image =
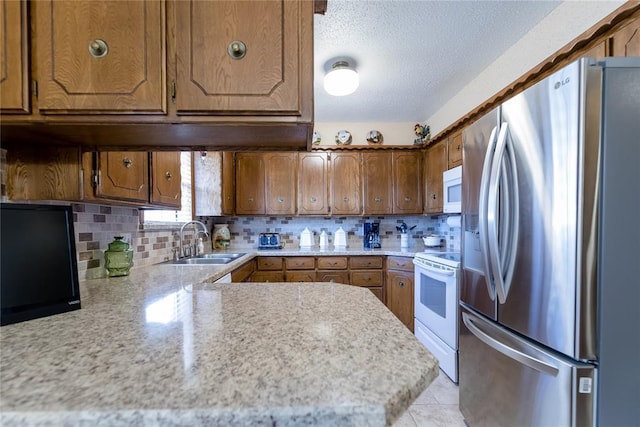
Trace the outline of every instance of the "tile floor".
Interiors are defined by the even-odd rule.
[[[393,427],[465,427],[464,419],[458,408],[458,386],[454,383],[441,371],[439,375],[432,383],[414,402],[410,407],[393,425]]]

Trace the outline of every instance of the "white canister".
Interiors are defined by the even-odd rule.
[[[311,248],[313,245],[313,237],[311,232],[306,226],[305,228],[302,232],[300,238],[300,247],[303,248]]]
[[[343,230],[341,226],[335,233],[334,246],[337,247],[345,248],[347,246],[346,241],[346,234],[344,230]]]
[[[408,234],[406,233],[402,233],[400,234],[401,240],[401,248],[407,248],[409,247],[409,243]]]
[[[320,249],[326,249],[328,246],[328,237],[325,231],[323,230],[320,235],[319,244]]]

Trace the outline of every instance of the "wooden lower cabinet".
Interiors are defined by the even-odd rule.
[[[256,261],[253,259],[231,272],[231,278],[232,282],[245,282],[250,280],[253,273],[254,273],[256,266]]]
[[[381,302],[385,303],[384,282],[384,256],[354,256],[349,258],[349,262],[350,284],[352,285],[365,287],[371,291],[379,298]]]
[[[251,282],[284,282],[284,275],[282,271],[255,271],[251,277]]]
[[[350,284],[349,279],[349,275],[348,271],[339,271],[332,270],[328,271],[317,271],[317,281],[322,282],[328,282],[346,284]]]
[[[292,271],[285,271],[285,281],[290,282],[316,282],[316,274],[315,270],[296,270]]]
[[[414,273],[413,269],[412,258],[404,257],[387,257],[387,266],[386,283],[385,287],[386,303],[387,307],[413,332],[414,328]]]

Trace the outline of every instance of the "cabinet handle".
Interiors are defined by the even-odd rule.
[[[381,198],[379,197],[375,197],[374,201],[377,203],[380,203],[381,202]]]
[[[460,151],[461,147],[459,143],[456,148],[456,150]]]
[[[405,283],[402,281],[400,281],[399,284],[400,287],[404,287]]]
[[[235,40],[228,45],[227,50],[228,55],[233,59],[236,60],[242,59],[246,54],[247,49],[245,44],[241,41]]]
[[[284,203],[284,198],[280,197],[278,197],[277,200],[278,203]]]
[[[125,168],[129,168],[131,167],[133,163],[132,160],[127,157],[124,157],[123,160],[123,164]]]
[[[89,44],[88,48],[89,52],[93,57],[98,58],[105,57],[108,53],[108,47],[107,43],[103,40],[99,39],[95,39]]]
[[[165,173],[165,177],[167,181],[170,181],[172,178],[172,173],[168,171]]]
[[[349,198],[347,197],[343,197],[343,201],[346,202],[350,201],[349,200]]]
[[[254,198],[253,197],[249,197],[247,200],[250,202],[253,202],[254,200]]]
[[[316,203],[317,202],[317,198],[315,197],[311,197],[310,200],[312,203]]]
[[[405,196],[404,201],[407,202],[411,201],[411,198],[410,197],[406,197]]]
[[[433,200],[436,200],[437,196],[436,198],[436,194],[433,194],[432,196]]]

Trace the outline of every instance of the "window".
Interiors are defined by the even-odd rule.
[[[181,165],[181,210],[147,210],[141,211],[141,222],[144,228],[151,226],[155,228],[158,226],[167,225],[174,227],[176,223],[182,223],[187,222],[193,219],[192,212],[192,207],[191,156],[191,152],[182,152],[180,157]]]

